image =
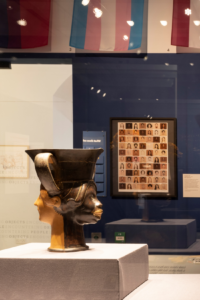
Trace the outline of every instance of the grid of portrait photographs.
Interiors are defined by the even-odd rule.
[[[148,122],[118,122],[118,192],[147,192],[151,191],[156,193],[165,192],[167,193],[169,189],[168,184],[168,140],[168,124],[164,122]]]

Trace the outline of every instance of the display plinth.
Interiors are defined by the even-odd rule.
[[[149,280],[125,298],[124,300],[146,300],[144,299],[151,300],[186,300],[190,299],[195,300],[199,300],[200,297],[199,292],[199,288],[200,274],[150,274]]]
[[[123,219],[111,223],[107,223],[105,227],[106,231],[106,243],[115,243],[115,232],[125,232],[126,243],[148,243],[149,248],[170,249],[186,249],[196,241],[196,220],[192,219],[166,219],[161,222],[142,222],[141,219]]]
[[[81,252],[64,253],[47,252],[48,244],[40,244],[29,244],[0,251],[0,290],[1,298],[6,300],[21,299],[35,300],[38,299],[51,300],[55,299],[64,300],[121,300],[148,279],[149,266],[148,265],[148,246],[143,244],[138,245],[132,244],[127,245],[117,244],[89,244],[90,250]]]

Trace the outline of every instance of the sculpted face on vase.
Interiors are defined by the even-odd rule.
[[[34,205],[38,207],[39,216],[39,220],[41,221],[52,225],[58,214],[54,209],[54,207],[58,207],[61,205],[61,201],[59,197],[57,196],[51,198],[48,194],[44,187],[41,184],[40,190],[40,194],[36,201],[35,201]]]
[[[34,204],[37,206],[39,214],[39,220],[51,225],[51,244],[48,250],[53,251],[76,251],[89,249],[85,243],[83,229],[83,225],[97,223],[101,218],[103,212],[101,203],[97,198],[97,190],[95,182],[92,179],[80,181],[71,180],[66,181],[62,179],[62,174],[58,176],[62,181],[57,183],[53,181],[53,186],[51,181],[53,177],[52,174],[56,175],[56,172],[51,165],[46,162],[44,164],[44,156],[40,156],[43,164],[39,163],[35,159],[36,171],[42,183],[40,189],[40,194]],[[88,167],[92,168],[91,177],[93,177],[96,160],[100,154],[96,152],[96,156],[93,163]],[[55,164],[55,160],[51,158],[53,154],[49,154],[47,161]],[[49,168],[52,172],[49,177],[47,176],[49,171]],[[63,166],[56,165],[57,170]],[[92,160],[90,156],[88,160]],[[31,156],[32,153],[27,153]],[[62,188],[58,189],[60,185]]]
[[[42,185],[41,184],[40,190],[40,194],[34,204],[37,208],[39,213],[39,220],[45,223],[47,223],[51,225],[51,242],[50,249],[55,249],[64,250],[65,246],[64,245],[64,227],[63,216],[62,216],[56,212],[55,208],[60,206],[61,204],[61,200],[58,196],[52,197],[49,196],[48,193]]]
[[[97,223],[101,218],[102,212],[103,214],[102,206],[101,202],[97,199],[97,193],[96,186],[92,183],[91,182],[87,189],[85,195],[84,200],[81,205],[77,207],[74,211],[74,221],[78,224],[80,225],[93,224]]]

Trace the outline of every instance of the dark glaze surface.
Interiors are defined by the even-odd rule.
[[[96,162],[99,156],[103,151],[103,149],[68,149],[64,150],[50,149],[45,149],[27,150],[26,152],[31,158],[34,161],[36,155],[42,153],[49,153],[53,154],[54,158],[55,158],[58,165],[59,165],[60,175],[62,181],[86,181],[92,179],[95,167]]]
[[[96,186],[93,180],[89,182],[72,189],[71,189],[70,193],[63,200],[62,198],[62,203],[60,207],[55,209],[58,213],[63,215],[64,221],[65,246],[65,248],[69,247],[73,247],[84,246],[85,242],[83,230],[83,225],[88,224],[95,224],[100,220],[102,212],[102,206],[101,202],[97,199],[96,190]]]

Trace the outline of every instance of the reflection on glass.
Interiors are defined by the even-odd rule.
[[[166,20],[161,20],[160,22],[162,26],[167,26],[167,24],[168,24]]]
[[[127,24],[130,26],[134,26],[134,21],[127,21]]]
[[[185,8],[185,14],[189,16],[190,14],[191,16],[191,9],[187,8],[186,10]]]
[[[126,35],[124,35],[123,38],[124,40],[128,40],[128,36]]]
[[[86,6],[87,5],[89,4],[90,0],[82,0],[82,5]]]
[[[101,17],[103,13],[102,10],[98,9],[99,8],[95,8],[93,9],[93,13],[94,13],[96,18],[100,18]]]
[[[23,19],[19,20],[17,22],[18,25],[23,26],[27,26],[27,21]]]
[[[193,21],[196,26],[199,26],[200,25],[200,21],[196,20],[194,21]]]

